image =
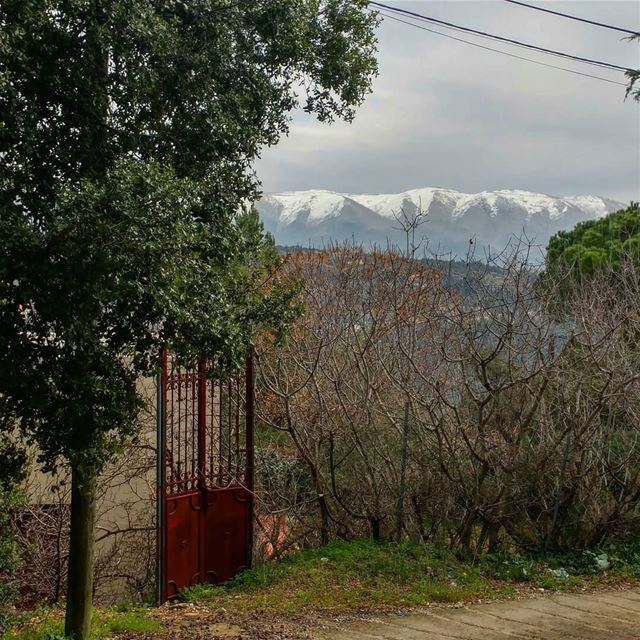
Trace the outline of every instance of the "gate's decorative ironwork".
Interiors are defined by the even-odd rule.
[[[165,351],[158,391],[159,495],[159,598],[161,602],[175,598],[181,589],[202,582],[222,583],[251,564],[253,504],[253,374],[251,357],[247,361],[246,371],[232,375],[225,379],[210,377],[208,363],[201,359],[197,369],[182,369]]]

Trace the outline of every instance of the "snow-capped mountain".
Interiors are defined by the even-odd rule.
[[[491,191],[469,194],[448,189],[422,188],[395,194],[347,194],[318,190],[264,194],[257,206],[265,225],[280,245],[320,246],[330,241],[355,240],[364,244],[374,243],[401,242],[405,236],[398,230],[397,215],[401,212],[412,218],[419,210],[427,213],[427,222],[420,227],[418,234],[427,238],[430,251],[466,255],[471,241],[479,248],[503,249],[515,236],[526,236],[531,242],[544,247],[553,233],[571,228],[580,221],[598,218],[624,207],[623,203],[596,196],[553,197],[548,195],[516,190]]]

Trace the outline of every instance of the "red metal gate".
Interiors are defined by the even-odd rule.
[[[174,599],[182,588],[202,582],[223,583],[251,564],[253,508],[253,374],[251,357],[247,361],[246,370],[223,379],[209,376],[207,372],[212,369],[205,360],[201,360],[197,369],[182,369],[165,352],[158,392],[159,492],[158,510],[159,534],[159,602]]]

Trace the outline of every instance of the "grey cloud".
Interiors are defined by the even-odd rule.
[[[290,136],[273,149],[266,150],[256,167],[266,192],[315,188],[352,192],[393,192],[421,186],[440,186],[469,191],[505,188],[517,188],[560,195],[592,193],[620,200],[640,199],[640,104],[624,100],[624,87],[602,83],[487,52],[403,25],[386,23],[380,28],[380,72],[371,95],[351,125],[339,123],[327,128],[302,113],[294,114]],[[621,41],[618,34],[497,2],[394,2],[400,6],[519,39],[625,65],[640,66],[640,45]],[[560,11],[633,28],[640,28],[640,2],[596,1],[547,3]],[[622,75],[509,48],[519,54],[624,82]]]

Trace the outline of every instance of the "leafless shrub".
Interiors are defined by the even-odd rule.
[[[638,319],[639,296],[637,263],[626,262],[616,278],[607,273],[575,288],[563,302],[564,316],[558,317],[556,292],[547,286],[544,295],[537,285],[539,266],[531,259],[531,247],[517,244],[502,255],[487,259],[485,267],[432,266],[391,249],[367,252],[354,245],[292,255],[288,267],[305,282],[306,313],[284,345],[259,347],[259,414],[265,434],[285,433],[271,439],[308,473],[308,491],[286,494],[262,487],[270,511],[288,514],[292,539],[299,535],[303,544],[356,536],[434,538],[471,553],[513,544],[520,547],[587,546],[640,531],[638,503],[640,489]]]

